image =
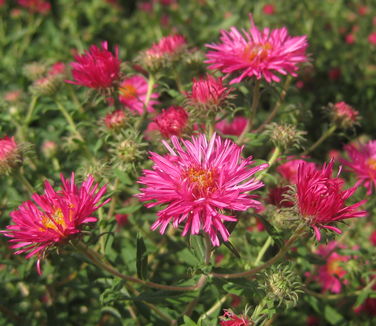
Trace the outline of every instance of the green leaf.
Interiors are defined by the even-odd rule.
[[[188,317],[188,316],[185,315],[183,316],[184,324],[180,325],[183,326],[197,326],[197,325],[193,320]]]
[[[228,240],[227,242],[223,242],[223,243],[237,258],[241,258],[240,254],[233,244]]]
[[[336,325],[343,321],[344,321],[344,319],[342,315],[339,312],[329,305],[325,305],[324,310],[324,316],[327,321],[332,325]]]
[[[205,252],[205,248],[204,241],[203,237],[202,237],[198,235],[191,235],[189,238],[190,245],[192,248],[198,261],[204,262]]]
[[[138,277],[142,279],[146,279],[147,275],[148,257],[146,251],[146,247],[143,239],[139,234],[137,237],[137,255],[136,253],[137,259],[136,264]]]

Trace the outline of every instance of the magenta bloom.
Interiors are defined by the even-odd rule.
[[[160,56],[169,54],[170,55],[174,54],[180,51],[185,47],[187,43],[185,39],[182,35],[171,35],[161,38],[159,42],[152,45],[150,49],[146,51],[147,54],[153,56]]]
[[[155,123],[156,123],[160,132],[164,137],[169,138],[172,136],[180,136],[187,125],[188,121],[188,115],[186,111],[182,107],[178,106],[171,106],[158,115],[155,119]]]
[[[372,32],[374,33],[369,34],[368,38],[368,42],[373,45],[376,45],[376,32]]]
[[[102,89],[112,87],[119,80],[120,70],[120,61],[118,57],[118,47],[115,48],[115,56],[108,49],[108,42],[102,42],[102,48],[98,48],[96,45],[92,45],[89,50],[82,55],[75,55],[74,57],[76,61],[71,63],[73,79],[74,77],[75,81],[66,81],[66,82],[91,88]]]
[[[315,164],[310,162],[307,162],[301,159],[293,159],[291,156],[288,161],[278,166],[276,170],[289,184],[296,184],[299,165],[303,164],[304,163],[309,166],[313,169],[315,168]]]
[[[223,78],[216,78],[210,75],[207,75],[206,78],[194,79],[193,80],[192,90],[191,93],[187,94],[188,100],[190,105],[195,106],[201,107],[203,109],[212,109],[210,108],[218,109],[224,103],[228,96],[231,90],[223,85]]]
[[[342,231],[333,225],[335,222],[350,218],[367,216],[367,212],[358,210],[359,207],[367,201],[365,200],[349,206],[345,204],[346,200],[351,197],[356,190],[356,186],[346,190],[342,190],[344,181],[337,177],[332,178],[333,163],[332,161],[328,164],[324,164],[322,168],[318,169],[307,163],[303,163],[299,165],[297,177],[296,188],[297,207],[300,214],[314,230],[317,240],[320,241],[321,237],[319,229],[322,228],[328,229],[340,234]]]
[[[242,316],[238,316],[235,314],[230,310],[224,309],[224,314],[220,318],[220,326],[248,326],[253,325],[253,323],[248,317]]]
[[[271,30],[268,27],[261,31],[255,26],[251,17],[251,27],[249,32],[243,31],[244,37],[234,26],[228,31],[222,31],[220,39],[222,43],[218,44],[206,44],[207,47],[214,50],[207,53],[207,58],[206,63],[210,64],[209,69],[219,70],[227,75],[234,74],[238,74],[239,76],[231,80],[230,84],[238,83],[247,77],[254,77],[258,79],[264,78],[268,82],[274,81],[279,82],[280,80],[276,73],[295,76],[299,63],[307,61],[306,53],[306,49],[308,45],[306,36],[290,37],[285,27],[279,29]]]
[[[225,120],[219,121],[221,122],[216,123],[215,128],[225,135],[229,135],[240,136],[246,126],[248,120],[244,117],[238,116],[234,118],[232,122],[229,122]]]
[[[122,103],[132,111],[142,115],[145,110],[145,103],[147,94],[148,86],[147,81],[144,76],[136,75],[131,77],[127,78],[121,82],[119,89],[119,98],[121,103]],[[152,93],[149,101],[146,108],[147,112],[154,112],[153,106],[159,103],[159,102],[155,100],[159,97],[159,93]]]
[[[26,258],[38,255],[37,268],[41,275],[40,262],[49,248],[65,241],[71,236],[80,233],[81,225],[91,222],[96,222],[98,219],[92,216],[93,212],[105,204],[109,202],[110,199],[105,200],[102,204],[98,204],[106,191],[105,185],[100,190],[91,175],[84,181],[80,187],[75,185],[74,174],[73,172],[70,181],[61,176],[62,185],[61,190],[55,191],[47,180],[45,183],[45,190],[43,195],[34,194],[32,198],[34,202],[29,200],[20,205],[18,209],[9,213],[12,218],[13,224],[8,226],[7,230],[1,231],[5,236],[12,238],[9,242],[14,243],[10,248],[17,249],[16,254],[27,253]]]
[[[229,239],[229,233],[223,222],[228,221],[238,221],[234,215],[226,215],[232,211],[244,211],[250,208],[258,208],[262,205],[258,201],[254,200],[255,196],[247,193],[263,186],[262,182],[251,178],[255,173],[266,168],[266,163],[252,168],[252,157],[245,159],[241,157],[242,148],[237,145],[229,139],[224,140],[214,134],[209,142],[204,134],[197,137],[192,137],[190,141],[181,139],[174,136],[171,139],[174,149],[169,146],[165,141],[163,143],[171,154],[163,156],[156,153],[151,153],[151,158],[154,163],[153,170],[144,170],[144,176],[140,178],[139,183],[146,185],[138,196],[142,201],[153,201],[145,206],[152,207],[159,205],[167,205],[164,209],[157,213],[158,219],[152,226],[152,230],[159,228],[162,235],[171,221],[175,228],[184,223],[183,237],[187,234],[197,234],[202,230],[209,235],[213,245],[220,246],[218,231],[225,242]]]
[[[359,112],[346,103],[342,101],[335,104],[331,107],[331,116],[334,122],[338,123],[341,127],[346,128],[347,128],[351,127],[355,125],[359,117]]]
[[[366,187],[368,195],[371,195],[373,191],[376,186],[376,140],[372,140],[365,144],[357,146],[350,144],[345,146],[345,150],[348,154],[349,160],[340,160],[350,171],[355,173],[358,179],[357,185],[363,184]]]
[[[39,13],[44,14],[48,13],[51,9],[51,5],[48,1],[42,0],[18,0],[18,4],[23,7],[28,9],[31,12],[35,12]]]
[[[335,250],[340,247],[335,241],[331,241],[326,245],[320,245],[318,248],[317,254],[321,256],[326,259],[326,264],[319,267],[318,272],[315,278],[321,285],[324,292],[329,291],[333,293],[340,293],[342,288],[342,284],[348,283],[347,280],[342,280],[347,273],[340,264],[349,260],[350,260],[350,256],[343,256],[338,254]]]

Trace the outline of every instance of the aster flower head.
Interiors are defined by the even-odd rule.
[[[231,90],[223,85],[223,78],[216,78],[208,74],[205,78],[193,79],[192,91],[187,94],[187,104],[199,111],[209,111],[207,112],[217,111],[225,104]]]
[[[351,144],[345,146],[345,150],[349,158],[349,160],[342,159],[341,161],[348,170],[356,174],[358,181],[356,185],[362,184],[367,190],[367,194],[370,196],[376,187],[376,140],[372,140],[365,144],[359,144],[358,146]]]
[[[126,78],[122,81],[119,88],[119,98],[120,102],[132,111],[140,115],[142,115],[146,109],[147,112],[154,112],[154,105],[160,103],[156,100],[160,95],[157,93],[151,93],[148,103],[146,103],[148,87],[148,83],[144,76],[138,75]]]
[[[217,123],[216,122],[215,128],[219,131],[224,135],[229,135],[240,136],[247,124],[247,120],[246,118],[241,116],[237,116],[230,122],[226,121],[228,120],[223,120]]]
[[[21,163],[22,159],[21,151],[19,145],[15,142],[15,138],[6,136],[0,139],[0,175],[6,175],[10,173],[13,168],[17,167]]]
[[[296,187],[296,193],[297,207],[299,214],[314,230],[317,241],[321,240],[320,228],[329,229],[339,234],[343,232],[337,227],[333,225],[334,223],[348,218],[363,217],[367,215],[367,211],[362,211],[358,209],[366,200],[361,201],[350,206],[346,206],[345,202],[353,195],[356,190],[356,186],[342,191],[344,181],[338,177],[332,177],[333,167],[333,160],[328,164],[324,164],[321,169],[316,168],[306,163],[300,164],[298,168]]]
[[[229,309],[224,309],[224,314],[220,318],[220,326],[248,326],[253,325],[253,322],[247,317],[242,315],[238,316],[235,314]]]
[[[88,51],[81,55],[75,55],[74,58],[76,61],[71,63],[73,79],[75,80],[66,82],[91,88],[98,89],[104,89],[112,87],[118,82],[120,74],[120,61],[118,57],[118,47],[115,48],[115,55],[108,50],[108,42],[102,42],[101,49],[95,45],[92,45]]]
[[[359,118],[359,112],[346,103],[342,101],[342,102],[335,103],[334,105],[330,105],[330,116],[332,121],[337,125],[342,128],[350,128],[352,127],[358,122]]]
[[[99,204],[106,190],[105,186],[99,189],[92,176],[88,176],[81,186],[76,186],[74,174],[74,172],[69,180],[61,176],[62,187],[60,191],[55,191],[47,180],[44,185],[45,189],[43,195],[33,194],[32,197],[33,201],[29,200],[20,205],[17,210],[11,212],[10,215],[14,224],[8,226],[6,230],[1,231],[5,236],[9,237],[12,244],[11,248],[16,249],[15,254],[27,253],[26,258],[34,256],[38,256],[37,267],[39,274],[41,274],[40,261],[49,249],[68,240],[71,236],[79,234],[84,224],[98,221],[92,215],[97,209],[108,203],[110,199],[105,200],[103,203]]]
[[[276,170],[289,184],[296,184],[297,180],[297,176],[299,165],[303,164],[303,163],[308,165],[309,166],[314,169],[315,168],[315,164],[310,162],[308,162],[302,159],[295,159],[291,156],[288,161],[278,166]]]
[[[172,106],[167,109],[162,111],[154,120],[157,125],[159,130],[163,137],[168,138],[172,136],[180,136],[184,130],[187,126],[188,120],[188,115],[186,111],[182,107],[178,106]]]
[[[224,224],[225,220],[234,222],[238,219],[232,215],[226,215],[231,211],[245,211],[250,208],[258,208],[262,205],[254,199],[256,195],[249,195],[248,192],[253,191],[263,186],[262,182],[253,178],[255,173],[266,168],[267,164],[251,167],[253,157],[242,158],[241,153],[243,148],[228,139],[223,140],[215,134],[208,141],[205,135],[201,134],[188,140],[184,140],[173,136],[171,140],[173,148],[166,142],[162,141],[170,154],[162,156],[156,153],[151,152],[151,159],[154,163],[153,170],[144,170],[144,176],[138,181],[146,187],[141,189],[141,193],[137,195],[140,200],[150,202],[145,206],[149,208],[159,205],[167,206],[157,213],[158,218],[152,226],[152,230],[159,228],[162,235],[170,223],[176,228],[180,225],[184,225],[182,236],[188,234],[198,234],[202,230],[209,235],[213,246],[220,246],[219,234],[224,241],[228,241],[229,233]]]
[[[306,36],[290,37],[285,27],[278,29],[272,30],[265,28],[261,31],[255,26],[252,18],[250,16],[251,26],[249,32],[243,31],[243,36],[234,26],[228,31],[221,31],[220,44],[207,44],[206,46],[211,49],[207,54],[207,58],[206,63],[210,64],[208,69],[219,70],[227,75],[234,74],[238,75],[231,80],[230,84],[240,83],[245,77],[254,77],[259,80],[263,78],[269,83],[273,81],[279,82],[280,78],[275,74],[289,75],[296,76],[299,63],[307,61],[306,50],[308,45]]]
[[[320,283],[324,292],[329,291],[333,293],[341,293],[342,285],[348,283],[346,280],[342,280],[347,273],[342,264],[350,260],[350,257],[341,255],[335,251],[342,247],[335,241],[331,241],[326,245],[321,245],[318,247],[317,254],[322,257],[326,260],[326,264],[319,267],[317,273],[315,273],[315,280]]]

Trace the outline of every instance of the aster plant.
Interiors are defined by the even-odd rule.
[[[374,72],[372,32],[374,8],[351,0],[335,4],[329,3],[296,5],[286,1],[223,0],[220,7],[209,1],[152,0],[129,7],[117,0],[59,1],[39,0],[0,1],[2,58],[4,64],[0,74],[6,82],[0,88],[0,236],[0,293],[6,293],[0,304],[0,325],[103,325],[260,326],[292,324],[373,325],[376,283],[374,254],[376,205],[375,190],[374,92],[372,83]]]

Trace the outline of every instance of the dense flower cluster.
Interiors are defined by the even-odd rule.
[[[214,246],[220,245],[219,231],[222,240],[227,241],[229,237],[229,232],[223,222],[228,221],[236,222],[237,218],[231,215],[226,215],[226,211],[244,211],[250,208],[260,208],[260,203],[255,200],[255,196],[247,193],[262,187],[263,183],[252,178],[255,173],[264,169],[267,165],[263,164],[250,168],[252,157],[245,159],[241,157],[242,148],[228,139],[223,140],[214,134],[209,142],[203,134],[188,140],[180,140],[176,137],[171,138],[174,149],[165,142],[163,142],[170,154],[163,156],[156,153],[151,153],[151,158],[154,163],[153,170],[144,170],[144,176],[140,178],[139,183],[145,185],[138,197],[143,201],[152,201],[145,206],[152,207],[159,205],[167,205],[167,207],[157,213],[158,219],[152,226],[153,230],[159,228],[162,235],[165,231],[171,221],[176,229],[180,224],[184,224],[183,236],[189,233],[197,234],[202,230],[208,234]]]
[[[255,25],[251,18],[251,27],[248,33],[244,31],[244,36],[233,26],[228,33],[226,30],[221,32],[221,44],[207,44],[206,46],[213,51],[208,51],[206,63],[210,64],[209,69],[219,70],[227,75],[237,73],[239,76],[231,80],[230,84],[238,83],[247,77],[254,77],[258,79],[264,78],[268,82],[279,82],[280,80],[276,73],[295,76],[299,63],[307,61],[307,57],[305,52],[308,45],[306,36],[290,37],[285,27],[279,29],[271,30],[266,28],[261,32]]]
[[[35,203],[31,201],[27,201],[20,205],[18,209],[10,213],[13,223],[7,227],[7,230],[1,231],[5,236],[12,238],[9,241],[14,244],[10,247],[17,250],[15,254],[27,253],[26,258],[38,255],[37,268],[40,274],[40,261],[50,247],[67,240],[71,236],[80,233],[82,225],[91,222],[96,222],[98,219],[92,216],[93,212],[107,203],[110,199],[105,200],[103,203],[99,204],[106,191],[106,186],[99,189],[92,176],[88,176],[81,186],[75,185],[75,177],[73,173],[69,181],[62,176],[61,177],[62,186],[60,191],[55,191],[47,180],[44,185],[45,189],[43,195],[33,194],[32,197]]]

